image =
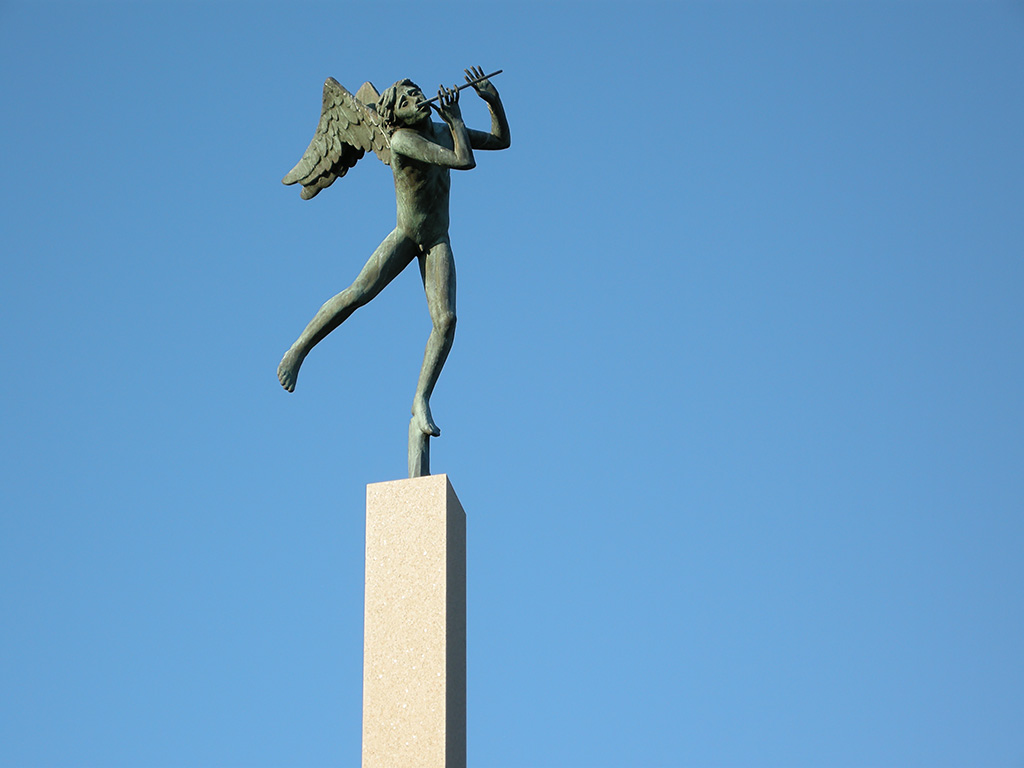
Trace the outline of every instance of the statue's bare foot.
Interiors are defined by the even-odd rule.
[[[287,351],[279,365],[278,370],[278,378],[281,384],[286,390],[290,392],[294,391],[298,373],[305,356],[297,348],[293,347]]]
[[[416,399],[413,405],[412,412],[413,420],[421,431],[428,436],[439,437],[441,432],[433,421],[429,406],[426,400],[420,399]]]

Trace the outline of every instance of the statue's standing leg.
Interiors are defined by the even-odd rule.
[[[396,229],[376,249],[352,284],[323,305],[282,359],[278,369],[278,379],[287,391],[293,391],[301,364],[311,349],[349,317],[358,308],[365,305],[379,294],[412,260],[418,251],[414,243]]]
[[[409,478],[423,477],[430,475],[429,444],[430,436],[426,434],[417,426],[415,418],[410,421],[409,433],[408,460]]]
[[[456,280],[453,254],[449,242],[445,240],[435,245],[426,253],[420,256],[420,267],[429,310],[433,325],[428,341],[412,408],[413,423],[424,435],[440,436],[440,430],[433,421],[429,405],[429,400],[454,339],[456,322]]]

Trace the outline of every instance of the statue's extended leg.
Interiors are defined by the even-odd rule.
[[[433,327],[427,343],[424,359],[412,408],[413,422],[425,435],[440,436],[440,430],[433,421],[430,410],[429,401],[442,368],[451,348],[455,333],[456,319],[456,281],[454,260],[450,245],[446,240],[435,245],[425,254],[420,256],[420,268]]]
[[[278,369],[278,378],[284,388],[289,391],[294,390],[299,369],[305,357],[312,348],[342,323],[357,309],[370,301],[411,262],[418,250],[410,240],[395,230],[380,244],[352,284],[323,305],[300,336],[283,357]]]

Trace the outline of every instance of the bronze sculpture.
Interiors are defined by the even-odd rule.
[[[455,267],[448,234],[450,169],[467,170],[475,167],[474,150],[497,150],[509,147],[509,128],[498,92],[481,68],[466,69],[466,84],[452,89],[439,88],[437,99],[426,100],[420,88],[406,78],[380,93],[367,81],[354,96],[331,77],[325,83],[321,118],[315,135],[300,162],[282,179],[285,184],[302,183],[301,197],[308,200],[342,176],[370,149],[393,170],[397,207],[397,226],[380,244],[351,285],[325,303],[284,356],[278,368],[278,380],[287,391],[293,391],[301,363],[312,348],[348,318],[359,307],[365,305],[416,258],[419,265],[433,326],[429,337],[413,402],[409,449],[409,477],[429,474],[429,437],[441,435],[430,412],[429,400],[453,342],[456,319]],[[471,86],[488,105],[491,116],[490,133],[466,129],[458,106],[460,89]],[[431,121],[432,105],[445,123]]]

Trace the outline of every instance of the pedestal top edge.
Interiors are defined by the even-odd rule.
[[[413,478],[407,478],[387,481],[383,481],[367,484],[367,490],[384,486],[395,485],[403,485],[428,484],[435,483],[439,484],[446,483],[450,488],[451,484],[448,474],[442,473]]]

